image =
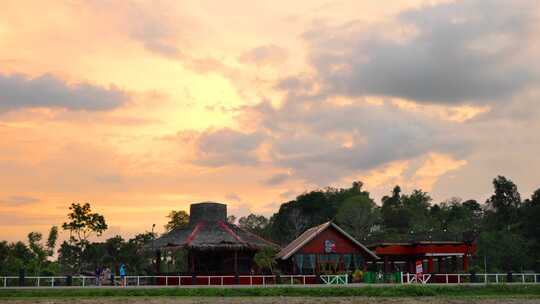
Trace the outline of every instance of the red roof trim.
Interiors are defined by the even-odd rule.
[[[193,240],[194,240],[197,235],[199,231],[203,226],[204,225],[203,222],[198,222],[200,223],[197,223],[193,230],[190,234],[186,240],[185,244],[189,246]]]
[[[245,241],[233,231],[222,221],[218,221],[218,225],[224,230],[232,236],[238,241],[240,242],[245,243]]]

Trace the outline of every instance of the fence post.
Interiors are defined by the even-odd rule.
[[[54,277],[51,277],[51,287],[54,287]]]
[[[37,280],[37,287],[40,287],[40,278],[38,275]]]
[[[534,274],[534,283],[537,283],[537,278],[538,274]]]
[[[305,280],[305,274],[303,277],[303,285],[307,284],[306,283]]]
[[[446,280],[446,284],[450,283],[449,282],[449,277],[447,273],[445,276]]]
[[[7,286],[7,277],[4,277],[4,288],[8,287]],[[535,277],[535,282],[536,280],[536,275]]]
[[[495,274],[496,279],[496,283],[499,283],[498,276],[498,274]]]
[[[267,285],[266,284],[265,277],[264,274],[262,278],[263,278],[263,286]]]

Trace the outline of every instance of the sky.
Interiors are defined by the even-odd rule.
[[[241,216],[253,213],[272,215],[281,204],[304,192],[326,186],[345,187],[359,179],[377,202],[398,183],[406,193],[418,188],[429,192],[436,203],[455,197],[485,201],[492,191],[492,179],[501,174],[513,180],[525,198],[540,186],[540,106],[540,3],[535,0],[447,0],[339,1],[235,1],[6,1],[0,11],[0,229],[0,239],[23,240],[30,231],[46,232],[51,225],[61,225],[72,202],[90,202],[94,210],[104,215],[110,227],[105,236],[129,235],[150,230],[153,223],[160,233],[170,210],[188,210],[190,202],[213,201],[228,203],[229,214]]]

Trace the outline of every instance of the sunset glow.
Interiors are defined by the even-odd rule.
[[[540,5],[535,1],[496,1],[500,6],[493,15],[485,1],[443,1],[423,0],[378,2],[374,1],[307,1],[5,1],[0,12],[0,227],[0,239],[22,240],[29,231],[46,231],[52,225],[62,225],[71,202],[88,202],[106,217],[110,228],[105,235],[131,235],[165,225],[169,210],[187,210],[192,202],[213,201],[228,203],[229,213],[241,216],[251,213],[272,215],[281,204],[306,191],[327,186],[344,187],[359,179],[377,202],[398,183],[406,192],[419,188],[430,193],[436,203],[459,194],[483,202],[492,190],[490,180],[500,173],[512,177],[526,196],[538,186],[540,142],[539,71]]]

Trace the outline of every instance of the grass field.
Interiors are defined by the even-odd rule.
[[[271,288],[157,288],[94,288],[80,289],[76,288],[50,289],[0,289],[0,300],[15,299],[69,299],[126,298],[136,299],[141,298],[184,298],[184,300],[191,298],[214,298],[213,303],[217,297],[236,298],[258,298],[256,299],[288,297],[287,303],[294,303],[292,298],[315,298],[319,297],[350,298],[362,297],[368,298],[435,298],[470,299],[478,298],[487,299],[516,298],[533,300],[540,304],[540,285],[500,285],[478,286],[450,286],[417,285],[409,286],[361,287],[363,288],[342,287],[322,288],[318,287],[302,288],[281,287]],[[327,304],[327,298],[323,301]]]
[[[430,297],[412,298],[408,297],[402,298],[391,298],[349,297],[332,297],[323,299],[310,297],[258,297],[254,298],[248,297],[222,298],[210,297],[212,298],[160,297],[152,297],[116,298],[107,298],[77,299],[76,304],[122,304],[126,303],[131,304],[201,304],[205,303],[220,304],[375,304],[466,304],[535,304],[540,303],[540,299],[522,298],[458,298]],[[19,304],[41,303],[44,304],[61,304],[74,303],[73,299],[66,298],[62,299],[38,299],[34,298],[20,299],[16,298],[14,299],[4,300],[0,299],[0,303]]]

